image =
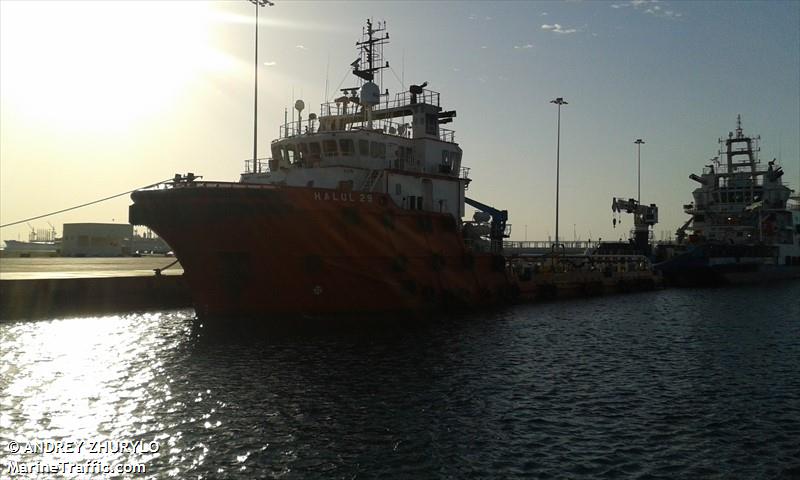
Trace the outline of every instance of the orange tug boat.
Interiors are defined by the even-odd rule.
[[[466,198],[469,169],[461,166],[462,150],[454,140],[454,132],[441,127],[456,117],[456,111],[444,111],[439,104],[439,94],[425,88],[428,84],[416,85],[390,99],[375,82],[384,67],[383,47],[388,41],[385,24],[368,22],[358,46],[360,56],[351,66],[361,86],[343,89],[343,96],[321,106],[321,113],[302,119],[303,101],[297,101],[298,119],[281,126],[279,138],[271,143],[272,158],[247,161],[239,182],[201,182],[191,173],[155,188],[133,192],[129,214],[130,224],[149,226],[172,247],[184,270],[198,316],[231,318],[270,315],[314,315],[419,310],[490,305],[517,295],[520,290],[502,252],[503,238],[507,238],[507,213]],[[462,221],[466,203],[480,210],[471,221]]]

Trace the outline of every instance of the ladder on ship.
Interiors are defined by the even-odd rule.
[[[383,170],[370,170],[369,174],[365,177],[364,181],[361,186],[361,191],[370,192],[374,190],[375,186],[379,180],[383,175]]]

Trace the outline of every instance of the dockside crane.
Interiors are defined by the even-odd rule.
[[[500,210],[472,199],[465,197],[464,199],[465,203],[476,209],[491,215],[490,240],[490,248],[492,253],[497,254],[502,254],[503,248],[503,239],[508,238],[509,235],[506,231],[507,228],[508,214],[507,210]]]
[[[628,213],[634,215],[633,242],[637,249],[646,255],[650,255],[651,249],[649,241],[651,228],[658,223],[658,208],[656,204],[642,205],[635,199],[631,198],[627,199],[614,197],[612,201],[612,212],[617,213]],[[617,218],[613,217],[613,226],[616,227],[617,222]]]

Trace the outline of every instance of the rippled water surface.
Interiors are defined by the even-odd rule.
[[[142,462],[148,469],[140,478],[439,478],[800,478],[800,281],[762,287],[666,291],[556,303],[519,306],[497,311],[455,316],[408,326],[319,333],[218,335],[194,325],[190,311],[0,324],[0,477],[7,475],[7,463],[58,459],[84,463],[99,457],[88,453],[11,454],[8,443],[38,440],[144,440],[158,443],[158,452],[110,452],[99,455],[102,462]]]

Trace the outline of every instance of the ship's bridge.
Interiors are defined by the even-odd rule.
[[[257,161],[247,160],[242,181],[271,183],[276,178],[268,174],[295,168],[311,168],[344,166],[372,170],[393,169],[449,176],[467,180],[468,169],[461,167],[461,149],[455,142],[454,131],[440,127],[440,123],[448,123],[456,115],[455,111],[443,112],[439,104],[440,93],[413,86],[411,91],[399,93],[394,98],[373,106],[359,104],[358,96],[344,97],[321,105],[322,116],[312,114],[304,119],[298,110],[298,119],[280,126],[279,137],[271,143],[272,158]]]
[[[320,108],[320,117],[312,114],[305,121],[301,118],[296,121],[288,122],[280,127],[279,136],[276,142],[299,135],[313,133],[351,131],[375,131],[410,139],[419,138],[428,138],[454,143],[454,131],[440,127],[441,123],[449,123],[456,115],[455,111],[443,112],[439,104],[440,93],[425,89],[419,89],[420,93],[413,93],[409,91],[398,93],[393,100],[387,100],[374,106],[362,106],[357,96],[343,96],[332,102],[323,103]]]
[[[451,213],[459,219],[464,214],[464,193],[469,182],[468,169],[461,166],[462,150],[455,142],[454,132],[440,126],[453,121],[456,111],[443,111],[440,105],[440,93],[427,89],[427,82],[409,87],[392,98],[378,86],[376,73],[389,65],[383,62],[382,45],[388,41],[388,36],[375,36],[386,28],[384,24],[374,28],[369,20],[361,42],[356,43],[360,52],[359,57],[352,65],[354,75],[360,79],[359,87],[340,89],[343,95],[320,106],[319,114],[304,114],[305,103],[299,100],[295,103],[296,115],[280,127],[278,138],[271,142],[271,159],[248,160],[240,181],[244,183],[263,183],[281,186],[383,193],[391,196],[397,205],[410,209]]]
[[[418,87],[375,105],[362,105],[356,97],[344,97],[321,105],[322,116],[310,115],[304,118],[298,109],[297,120],[281,125],[279,137],[271,142],[271,158],[258,160],[255,164],[247,160],[241,181],[247,183],[265,183],[292,186],[389,193],[399,205],[410,208],[448,212],[459,218],[463,215],[463,196],[469,181],[469,169],[461,166],[462,150],[455,142],[454,131],[442,128],[440,124],[451,122],[456,111],[443,112],[439,104],[440,93]]]

